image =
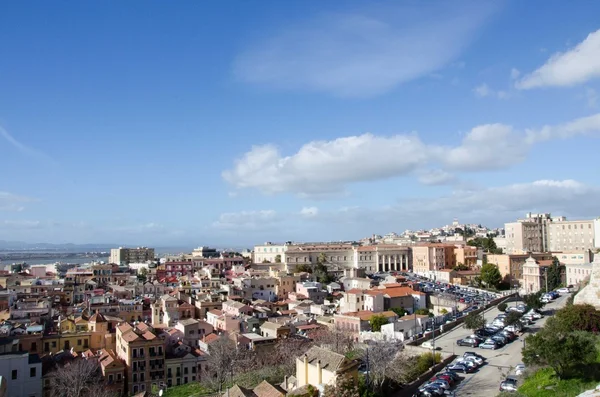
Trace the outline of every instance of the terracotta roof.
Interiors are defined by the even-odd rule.
[[[321,326],[317,324],[309,324],[305,325],[297,326],[296,328],[301,330],[305,330],[316,329],[321,328]]]
[[[372,246],[362,246],[358,248],[359,253],[360,252],[375,251],[376,251],[376,247]]]
[[[540,266],[545,267],[551,266],[553,262],[553,260],[540,260],[536,262],[540,265]]]
[[[380,295],[384,294],[384,292],[380,290],[368,290],[364,291],[364,294],[373,296]]]
[[[135,332],[131,331],[122,335],[122,338],[127,342],[131,342],[135,341],[139,339],[138,335]]]
[[[95,313],[95,314],[90,317],[89,322],[93,322],[98,323],[106,322],[106,320],[102,314],[98,312]]]
[[[351,289],[346,292],[349,294],[359,294],[363,292],[361,289],[355,288],[353,289]]]
[[[221,310],[213,309],[209,311],[208,312],[208,313],[218,316],[220,316],[224,313]]]
[[[212,334],[205,335],[204,339],[202,340],[206,343],[210,343],[215,341],[219,339],[219,337],[217,334],[211,333]]]
[[[370,320],[372,316],[377,315],[382,315],[388,317],[398,317],[396,316],[398,315],[391,311],[380,312],[366,311],[360,311],[356,312],[352,312],[343,314],[346,316],[353,317],[357,317],[362,321],[366,321]]]
[[[400,283],[386,283],[381,286],[387,289],[388,288],[393,288],[404,287],[404,285]]]
[[[414,292],[413,288],[407,287],[402,287],[398,288],[393,288],[387,289],[383,292],[391,298],[407,296],[411,296]]]
[[[156,338],[156,335],[150,331],[147,331],[142,334],[142,337],[147,340],[152,340]]]

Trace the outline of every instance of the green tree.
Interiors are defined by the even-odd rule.
[[[468,330],[473,330],[482,328],[485,324],[485,320],[483,316],[480,314],[472,312],[471,312],[465,317],[464,324],[465,328],[470,329]]]
[[[338,377],[334,385],[329,384],[324,387],[323,397],[360,397],[359,388],[355,379],[348,375],[343,375]]]
[[[548,288],[550,291],[554,290],[562,285],[562,275],[564,268],[560,263],[557,257],[553,255],[553,261],[551,265],[547,269],[547,280]]]
[[[507,325],[512,325],[517,323],[521,317],[521,315],[519,312],[515,311],[510,311],[507,315],[505,319],[506,326]]]
[[[265,259],[261,262],[264,264],[271,263],[269,260]]]
[[[481,271],[481,276],[482,282],[484,282],[486,286],[491,287],[496,287],[502,282],[502,277],[498,268],[495,264],[488,263],[483,265]]]
[[[541,301],[542,292],[536,292],[538,293],[533,293],[526,295],[523,296],[523,301],[525,305],[532,309],[537,310],[539,310],[544,307],[545,303]]]
[[[440,311],[440,314],[444,315],[448,313],[448,310],[446,308],[442,308]]]
[[[507,304],[504,302],[501,303],[497,305],[499,306],[497,306],[499,311],[504,312],[505,312],[507,308]]]
[[[299,273],[302,272],[312,273],[313,272],[313,268],[309,265],[305,264],[300,264],[296,266],[295,271]]]
[[[319,263],[318,264],[314,266],[313,273],[313,274],[320,283],[327,284],[333,281],[334,279],[328,272],[328,271],[327,267],[323,264]]]
[[[465,271],[470,269],[469,266],[466,265],[461,263],[457,263],[457,264],[453,269],[453,270],[458,271]]]
[[[405,309],[403,308],[390,308],[391,312],[392,311],[400,317],[404,316],[407,313]]]
[[[595,309],[595,307],[589,304],[577,304],[558,310],[553,318],[552,318],[547,321],[555,321],[559,324],[555,325],[566,332],[570,330],[575,331],[583,331],[596,334],[600,333],[600,310]]]
[[[523,360],[526,365],[543,365],[550,366],[555,372],[559,379],[571,374],[574,368],[579,365],[583,365],[591,363],[595,361],[597,354],[594,336],[590,333],[579,331],[565,333],[560,329],[555,328],[550,321],[537,333],[526,337],[525,342],[525,346],[522,351]]]
[[[428,315],[429,317],[433,317],[433,313],[432,313],[427,309],[423,308],[421,309],[417,309],[415,312],[415,314],[424,315]]]
[[[467,245],[477,247],[482,249],[486,252],[493,254],[501,254],[502,250],[497,248],[496,244],[492,237],[477,237],[472,239],[467,242]]]
[[[143,267],[138,272],[138,280],[144,282],[147,280],[148,270],[147,268]]]
[[[372,315],[369,321],[371,328],[372,332],[380,332],[382,326],[388,323],[388,319],[385,316],[381,315]]]
[[[317,263],[323,265],[328,262],[327,257],[328,256],[324,253],[320,253],[318,256]]]
[[[281,263],[281,255],[279,254],[275,256],[275,263]]]

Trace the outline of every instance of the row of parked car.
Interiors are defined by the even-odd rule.
[[[457,359],[451,364],[445,368],[445,370],[435,375],[427,382],[420,387],[417,393],[412,396],[415,397],[451,396],[455,396],[454,387],[461,379],[458,372],[466,372],[459,369],[464,368],[478,368],[485,364],[485,358],[474,352],[466,352],[463,356]]]

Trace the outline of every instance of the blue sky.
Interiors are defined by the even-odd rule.
[[[5,3],[0,13],[0,240],[164,245],[250,245],[264,241],[354,239],[377,233],[445,225],[453,219],[499,226],[529,211],[546,211],[576,219],[600,216],[597,154],[600,125],[600,3],[583,1],[576,7],[562,1],[532,2],[312,2],[303,1],[179,2],[175,5],[151,1],[61,2]]]

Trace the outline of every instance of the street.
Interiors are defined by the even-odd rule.
[[[521,352],[526,335],[537,332],[544,324],[549,315],[564,305],[569,295],[563,295],[545,306],[542,310],[544,317],[531,324],[519,338],[499,349],[493,350],[457,346],[456,341],[472,334],[472,330],[467,330],[462,326],[443,334],[435,340],[435,346],[441,348],[443,352],[462,356],[465,351],[474,351],[486,358],[488,362],[472,374],[460,375],[465,378],[457,385],[456,396],[492,396],[499,393],[499,383],[509,374],[514,374],[514,368],[517,364],[522,363]],[[485,322],[491,322],[500,312],[496,306],[485,311]],[[513,301],[508,305],[515,305]]]

